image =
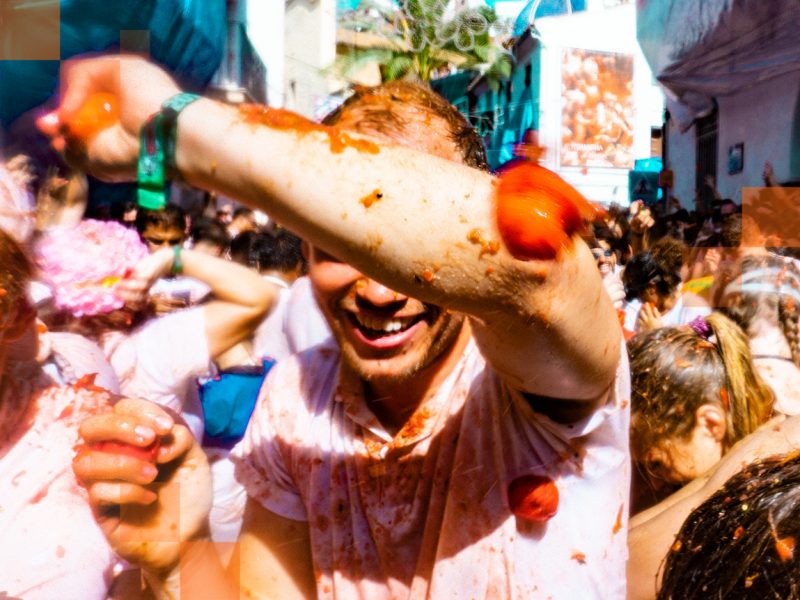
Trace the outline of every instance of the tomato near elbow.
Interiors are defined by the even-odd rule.
[[[532,190],[525,194],[507,195],[498,199],[497,216],[498,227],[502,238],[510,253],[516,258],[523,260],[550,260],[556,257],[560,249],[570,244],[570,238],[563,224],[562,206],[547,194],[539,190]]]
[[[517,161],[500,173],[498,186],[496,214],[499,231],[510,253],[516,258],[524,260],[548,260],[556,257],[560,249],[569,245],[573,234],[583,228],[583,219],[593,219],[597,212],[593,205],[559,176],[531,161]]]

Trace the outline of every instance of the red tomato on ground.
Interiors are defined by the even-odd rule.
[[[149,445],[142,447],[117,441],[111,441],[111,440],[96,442],[91,445],[93,450],[110,453],[127,455],[148,462],[155,463],[160,445],[160,441],[157,439]]]
[[[544,522],[550,519],[557,513],[559,498],[558,488],[551,478],[539,475],[526,475],[513,480],[508,488],[508,497],[510,509],[514,515],[520,518],[533,521]]]
[[[71,135],[83,140],[88,140],[100,131],[113,125],[118,119],[118,105],[116,95],[105,93],[98,93],[90,96],[77,112],[67,121],[66,125]]]

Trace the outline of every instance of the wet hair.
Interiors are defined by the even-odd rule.
[[[794,543],[800,538],[800,458],[793,454],[785,457],[774,457],[753,463],[729,479],[722,488],[693,511],[685,521],[666,559],[662,584],[658,594],[658,600],[680,599],[686,600],[714,598],[743,600],[796,599],[800,597],[800,557]]]
[[[228,248],[231,240],[229,235],[225,226],[218,221],[210,218],[201,217],[195,220],[192,224],[190,231],[190,236],[194,244],[201,242],[206,242],[219,247],[224,251]]]
[[[302,243],[300,238],[285,229],[280,229],[274,233],[262,230],[245,232],[235,237],[231,244],[231,257],[235,262],[255,269],[260,272],[274,270],[281,272],[289,272],[304,264],[304,260],[301,249]]]
[[[124,217],[126,213],[136,210],[138,215],[138,207],[136,202],[132,200],[123,200],[111,204],[110,209],[110,218],[113,220],[121,223],[127,225],[124,221]]]
[[[151,226],[158,228],[169,229],[177,229],[184,233],[186,224],[185,217],[185,212],[179,206],[172,204],[167,204],[164,208],[158,210],[139,208],[136,217],[136,228],[140,236]]]
[[[688,439],[694,429],[697,409],[704,404],[722,405],[726,415],[726,429],[722,448],[725,452],[738,440],[751,433],[771,416],[774,399],[771,390],[754,369],[746,335],[735,323],[720,313],[713,313],[705,319],[713,335],[706,339],[689,326],[661,328],[638,334],[628,342],[632,388],[632,407],[631,448],[633,457],[642,457],[661,440],[673,438]]]
[[[658,257],[647,251],[638,254],[631,258],[626,265],[622,278],[625,289],[627,302],[640,297],[651,284],[655,284],[657,292],[661,295],[669,296],[681,282],[679,271],[670,270],[671,264],[664,255]]]
[[[800,368],[800,339],[798,335],[798,323],[800,303],[797,298],[800,294],[800,270],[793,260],[770,255],[745,257],[740,264],[742,280],[735,280],[726,288],[722,300],[722,311],[737,323],[742,329],[750,334],[757,317],[763,318],[781,328],[790,349],[793,362]]]
[[[0,326],[4,323],[6,317],[22,298],[26,298],[27,288],[34,271],[32,264],[21,245],[8,233],[0,228]]]
[[[407,117],[409,109],[420,114],[426,121],[433,115],[445,121],[448,126],[450,138],[459,150],[466,165],[483,170],[489,170],[484,144],[474,128],[457,109],[430,88],[407,81],[392,81],[376,87],[357,87],[354,93],[339,107],[327,115],[323,121],[324,125],[336,125],[345,114],[356,112],[360,116],[355,130],[365,133],[377,133],[389,136],[395,136],[404,132],[410,123]]]
[[[628,249],[628,241],[625,230],[620,238],[604,223],[600,222],[595,222],[592,226],[593,235],[596,242],[602,241],[608,244],[611,250],[615,252],[618,263],[622,264]]]

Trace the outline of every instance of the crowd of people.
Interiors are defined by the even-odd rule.
[[[638,201],[597,214],[551,258],[523,260],[513,255],[496,223],[497,179],[488,172],[482,141],[457,110],[424,86],[399,82],[359,89],[319,125],[271,109],[243,110],[200,97],[181,108],[170,168],[189,186],[208,192],[202,209],[187,212],[177,204],[147,209],[132,202],[87,211],[85,173],[116,181],[136,179],[139,130],[180,89],[164,71],[141,58],[108,56],[77,61],[64,69],[61,104],[38,125],[69,163],[36,178],[26,157],[8,157],[0,171],[0,474],[0,596],[30,599],[231,598],[583,598],[796,597],[797,450],[800,446],[800,268],[791,248],[743,244],[741,206],[720,196],[690,215],[675,198],[651,208]],[[69,126],[71,116],[97,91],[116,96],[118,121],[80,139]],[[561,201],[562,182],[530,180],[531,194]]]

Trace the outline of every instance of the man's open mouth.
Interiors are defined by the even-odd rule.
[[[375,339],[398,334],[405,332],[424,319],[425,314],[408,317],[400,317],[396,316],[388,317],[380,317],[358,313],[349,313],[351,321],[356,328],[368,339]]]

